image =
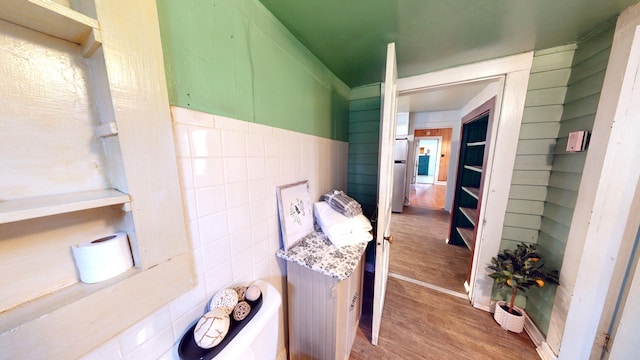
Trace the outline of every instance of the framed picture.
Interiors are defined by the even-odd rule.
[[[310,198],[308,180],[296,183],[277,187],[277,199],[281,233],[285,252],[301,239],[313,231],[313,221],[312,204]]]

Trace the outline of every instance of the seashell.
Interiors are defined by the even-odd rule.
[[[227,288],[219,291],[213,296],[210,302],[209,307],[209,311],[217,308],[222,308],[227,314],[231,314],[235,306],[238,302],[238,295],[234,289]]]
[[[194,329],[194,339],[197,345],[202,348],[207,349],[214,347],[220,343],[228,333],[230,323],[230,319],[223,309],[217,308],[208,312],[201,317]]]
[[[256,301],[259,297],[261,295],[261,291],[259,287],[256,285],[252,285],[247,288],[245,295],[246,300],[252,301]]]
[[[251,306],[245,301],[240,301],[235,307],[233,313],[233,318],[237,321],[241,321],[245,319],[250,312],[251,310]]]

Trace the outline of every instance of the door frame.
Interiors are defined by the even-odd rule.
[[[398,90],[399,94],[420,90],[495,78],[503,82],[503,86],[498,90],[498,94],[493,94],[468,105],[470,110],[482,104],[492,96],[497,96],[493,134],[501,134],[491,143],[487,168],[491,170],[485,182],[485,210],[483,219],[485,223],[482,233],[478,235],[477,248],[473,258],[471,279],[468,296],[474,307],[489,311],[491,303],[492,282],[487,281],[488,275],[485,266],[499,250],[510,185],[515,161],[515,156],[533,56],[533,51],[521,54],[457,67],[435,72],[398,79]],[[452,154],[449,162],[457,165],[457,154]]]

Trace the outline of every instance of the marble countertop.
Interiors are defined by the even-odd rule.
[[[297,243],[286,252],[281,248],[276,255],[281,258],[290,261],[332,277],[342,280],[347,279],[353,272],[358,265],[368,243],[360,243],[339,248],[333,245],[324,233],[316,229]]]

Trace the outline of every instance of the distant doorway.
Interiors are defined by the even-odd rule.
[[[441,152],[442,137],[438,136],[439,137],[426,137],[416,138],[415,143],[416,148],[415,149],[414,169],[413,173],[415,174],[413,182],[417,184],[435,184],[438,178],[440,154]]]

